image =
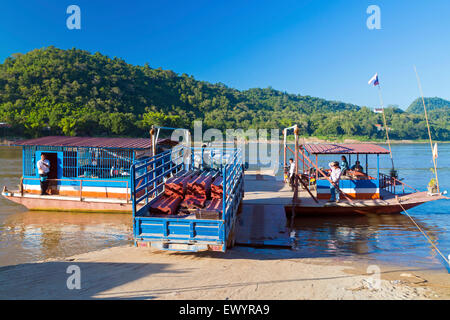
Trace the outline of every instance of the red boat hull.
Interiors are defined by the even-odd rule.
[[[398,214],[404,211],[400,205],[372,206],[364,207],[338,206],[340,205],[334,206],[312,207],[302,206],[300,205],[294,207],[296,217],[297,216],[338,215],[354,215],[377,214]],[[403,207],[407,210],[417,206],[425,202],[416,202],[418,203],[403,204]],[[287,218],[291,217],[293,206],[285,206],[285,213]]]

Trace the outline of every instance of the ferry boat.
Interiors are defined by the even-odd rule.
[[[179,143],[168,139],[158,139],[153,150],[152,143],[156,139],[139,138],[107,138],[49,136],[39,138],[19,141],[12,145],[22,147],[22,176],[18,190],[10,191],[4,186],[1,195],[12,201],[23,205],[31,210],[60,211],[130,212],[132,212],[131,197],[131,178],[130,169],[133,164],[151,157],[153,152],[159,153],[169,150]],[[37,162],[41,157],[43,153],[50,162],[50,171],[48,175],[48,195],[40,195],[40,180],[37,168]]]
[[[289,147],[284,138],[284,164],[286,169],[287,161],[287,152],[291,151],[295,159],[297,186],[296,184],[291,204],[285,206],[285,213],[288,218],[293,215],[335,215],[358,214],[394,214],[399,213],[427,202],[450,198],[443,195],[447,192],[438,192],[420,191],[410,186],[399,179],[395,171],[388,174],[380,172],[380,156],[390,155],[390,151],[378,145],[369,143],[347,144],[334,143],[330,144],[323,143],[299,145],[297,136],[294,151]],[[340,202],[330,202],[331,195],[330,188],[332,182],[329,176],[330,170],[319,167],[319,157],[327,156],[327,164],[331,157],[340,163],[341,156],[348,156],[348,163],[353,164],[352,160],[365,159],[365,170],[358,172],[350,169],[342,175],[336,188],[340,194]],[[376,167],[375,174],[369,175],[369,160],[374,160],[375,157]]]

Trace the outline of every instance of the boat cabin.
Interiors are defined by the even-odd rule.
[[[317,193],[317,198],[326,200],[330,199],[330,181],[314,168],[320,168],[319,161],[319,156],[326,159],[326,163],[321,171],[324,173],[329,170],[328,163],[335,160],[341,164],[341,156],[345,156],[350,168],[340,176],[339,187],[348,197],[355,199],[382,199],[380,191],[384,187],[385,176],[380,173],[380,166],[379,157],[383,154],[389,154],[389,150],[374,144],[306,144],[301,147],[308,158],[315,159],[315,166],[306,166],[307,162],[303,161],[304,171],[310,170],[309,174],[315,180]],[[369,175],[369,155],[372,160],[376,156],[376,172],[373,176]],[[354,168],[357,161],[361,164]]]
[[[131,187],[130,168],[133,163],[150,157],[152,152],[152,144],[151,139],[141,138],[103,138],[81,137],[50,136],[16,142],[14,146],[21,146],[23,151],[23,169],[21,187],[21,192],[25,194],[40,194],[40,180],[37,168],[37,164],[43,153],[50,162],[50,171],[48,175],[49,186],[47,191],[52,195],[68,196],[95,198],[112,198],[129,200]],[[178,143],[167,139],[162,139],[157,142],[156,154],[169,149]]]

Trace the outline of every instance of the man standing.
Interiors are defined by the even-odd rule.
[[[330,179],[335,184],[330,184],[330,189],[331,197],[329,202],[338,202],[340,201],[339,192],[334,185],[339,186],[339,182],[341,174],[341,169],[338,162],[330,162],[329,165],[331,169]]]
[[[293,158],[290,158],[289,161],[290,164],[289,169],[289,182],[292,189],[292,191],[294,191],[295,177],[295,166]]]
[[[47,181],[48,174],[50,170],[50,163],[48,159],[47,160],[45,154],[41,154],[41,160],[38,161],[37,164],[38,171],[40,178],[41,195],[45,195],[48,193],[46,193],[48,186],[48,179]]]

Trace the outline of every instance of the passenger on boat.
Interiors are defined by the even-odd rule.
[[[356,161],[355,163],[356,164],[352,166],[351,169],[353,171],[354,171],[358,172],[363,173],[363,168],[360,164],[360,161]]]
[[[349,170],[349,165],[345,156],[342,156],[341,159],[342,160],[341,164],[342,170],[341,168],[342,174],[342,175],[346,175],[348,168]]]
[[[329,163],[329,168],[330,166],[331,170],[330,178],[336,186],[338,186],[341,175],[342,172],[338,162],[336,161],[334,162]],[[337,191],[335,186],[334,185],[330,183],[330,191],[331,195],[329,203],[330,202],[339,202],[340,200],[339,191]]]
[[[47,195],[48,182],[47,178],[50,170],[50,163],[48,159],[47,160],[45,154],[41,154],[41,158],[37,163],[38,172],[40,177],[40,181],[41,195]]]
[[[292,189],[292,191],[294,191],[295,167],[294,161],[293,158],[290,158],[289,161],[290,164],[289,169],[289,182]]]

